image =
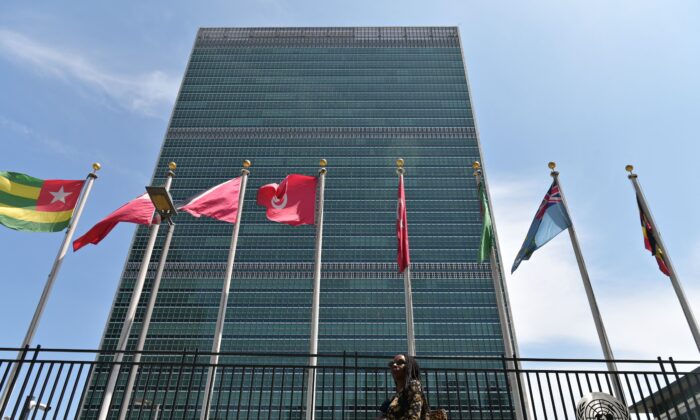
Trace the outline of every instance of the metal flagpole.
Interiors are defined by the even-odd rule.
[[[618,370],[597,303],[592,287],[588,273],[573,224],[572,222],[568,229],[585,290],[596,328],[608,370],[611,374],[612,378],[613,391],[616,397],[624,402],[625,400],[622,386],[617,374]],[[551,170],[551,174],[559,188],[563,206],[570,219],[570,214],[563,190],[558,178],[559,172],[555,170],[556,166],[555,162],[549,162],[548,166]]]
[[[233,268],[235,257],[246,188],[247,182],[247,178],[250,172],[248,169],[251,165],[250,160],[245,160],[241,172],[241,181],[239,193],[237,214],[227,261],[226,272],[221,294],[217,320],[212,347],[207,375],[205,385],[205,389],[200,412],[200,420],[208,420],[209,416],[209,411],[212,395],[212,388],[215,382],[216,366],[218,362],[223,332],[224,324],[230,289]]]
[[[160,224],[153,224],[150,229],[149,238],[142,258],[142,262],[133,288],[132,295],[126,314],[115,353],[113,364],[107,384],[104,391],[102,403],[98,418],[100,420],[106,420],[118,378],[121,365],[127,346],[130,333],[134,322],[138,304],[140,300],[148,270],[153,249],[160,228]],[[165,190],[169,191],[174,175],[171,162],[164,186]]]
[[[516,419],[521,420],[525,418],[523,412],[521,403],[516,370],[520,370],[520,361],[516,360],[517,354],[515,339],[508,321],[512,319],[506,311],[506,302],[504,290],[501,284],[502,279],[499,261],[496,256],[495,235],[493,235],[494,244],[490,248],[490,266],[496,301],[501,327],[507,368],[512,371],[508,373],[508,379],[512,393],[513,403],[516,415]],[[471,167],[475,170],[473,174],[476,180],[477,190],[482,182],[481,175],[482,177],[481,164],[476,160]],[[494,214],[490,214],[492,222]]]
[[[20,348],[30,347],[56,278],[72,240],[73,235],[94,182],[97,177],[96,172],[101,169],[101,165],[97,163],[92,164],[93,171],[87,175],[86,180],[80,195],[69,225],[48,277],[31,321]],[[3,407],[12,390],[10,389],[18,372],[20,362],[15,362],[13,366],[0,399],[0,408]],[[20,357],[16,358],[19,361]]]
[[[324,197],[326,168],[327,162],[324,158],[320,160],[321,169],[319,171],[319,193],[316,223],[315,266],[314,271],[313,292],[311,314],[311,327],[309,345],[309,367],[307,377],[306,420],[315,420],[316,381],[316,374],[318,341],[320,297],[321,265],[323,233]]]
[[[409,356],[416,356],[415,344],[414,327],[413,309],[411,283],[411,273],[410,264],[404,269],[404,281],[405,303],[406,316],[407,334],[407,348]],[[397,166],[397,175],[398,173],[400,183],[403,184],[403,176],[405,172],[404,165],[404,160],[400,158],[396,160]]]
[[[168,230],[162,250],[155,277],[152,284],[149,300],[144,316],[143,322],[128,378],[127,385],[124,392],[120,409],[119,420],[125,420],[128,413],[128,409],[131,399],[131,395],[135,382],[137,372],[140,368],[139,364],[141,359],[152,316],[159,291],[162,276],[167,258],[175,227],[171,215],[166,218],[168,225]],[[169,175],[174,173],[176,166],[174,162],[169,163],[170,170]]]
[[[634,168],[632,165],[627,165],[626,170],[630,173],[628,176],[632,183],[639,201],[640,206],[647,217],[648,221],[651,226],[662,252],[662,258],[669,272],[669,277],[678,298],[684,314],[688,323],[698,350],[700,350],[700,332],[698,325],[691,308],[686,298],[682,286],[677,277],[676,272],[667,249],[663,242],[661,236],[647,203],[636,175],[632,172]]]

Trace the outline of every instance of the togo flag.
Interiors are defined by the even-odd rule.
[[[46,232],[56,232],[65,229],[69,224],[85,180],[42,180],[21,173],[0,171],[0,224],[12,229],[23,231]]]

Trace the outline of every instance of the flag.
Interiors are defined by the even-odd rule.
[[[556,179],[552,184],[539,207],[522,246],[516,258],[512,268],[512,273],[516,270],[521,262],[529,259],[533,252],[541,247],[560,233],[571,226],[571,222],[569,217],[563,204],[562,196],[558,185]]]
[[[650,251],[653,256],[655,256],[658,266],[661,272],[668,276],[671,276],[663,258],[663,252],[656,238],[656,234],[647,216],[643,210],[638,198],[637,197],[637,202],[640,213],[640,218],[644,240],[645,248]]]
[[[137,224],[150,225],[154,220],[153,215],[155,208],[148,194],[144,194],[125,204],[98,223],[82,236],[73,242],[73,248],[75,252],[89,243],[97,244],[108,235],[111,230],[120,222],[128,222]]]
[[[483,220],[482,231],[478,256],[479,258],[479,262],[482,263],[490,257],[490,253],[493,245],[493,229],[488,201],[487,200],[483,182],[479,184],[479,195],[481,212]]]
[[[12,229],[20,231],[47,232],[55,232],[63,230],[69,225],[85,180],[43,180],[19,173],[0,171],[0,224]]]
[[[312,225],[315,224],[315,213],[317,182],[317,177],[294,174],[290,174],[279,184],[268,184],[259,188],[257,195],[257,204],[267,208],[266,215],[269,220],[294,226],[306,224]]]
[[[239,177],[215,186],[191,199],[188,203],[177,209],[188,213],[195,217],[206,216],[218,220],[230,223],[235,223],[239,204],[239,196],[241,184],[241,177]]]
[[[397,261],[400,274],[401,273],[410,266],[410,254],[408,233],[406,205],[403,177],[401,176],[399,180],[396,221],[397,241]]]

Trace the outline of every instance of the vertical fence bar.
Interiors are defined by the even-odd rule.
[[[37,398],[37,403],[40,404],[43,399],[44,394],[49,380],[53,371],[54,363],[50,361],[49,365],[49,369],[44,380],[39,396]],[[35,420],[39,410],[35,410],[33,417],[32,415],[32,420]]]
[[[563,410],[565,420],[568,420],[568,414],[566,408],[566,402],[564,396],[560,379],[560,374],[556,372],[554,373],[559,393],[560,403],[561,401],[562,412]]]
[[[696,408],[700,410],[700,404],[698,404],[698,400],[696,394],[692,392],[692,388],[691,379],[694,375],[691,371],[690,373],[686,373],[685,378],[687,379],[688,385],[687,391],[689,395],[692,399]],[[671,357],[669,357],[669,361],[673,372],[676,379],[676,382],[682,390],[682,386],[680,382],[681,378],[679,375],[674,359]],[[689,413],[691,412],[686,402],[686,407]],[[687,398],[686,401],[687,401],[691,398]]]
[[[187,420],[187,414],[189,405],[189,401],[192,389],[195,374],[196,364],[198,357],[198,349],[196,347],[193,355],[192,366],[190,370],[190,375],[189,380],[187,386],[187,390],[186,397],[183,409],[183,418]]]
[[[359,385],[358,378],[358,352],[354,352],[354,387],[353,385],[354,391],[354,400],[353,404],[354,412],[354,418],[357,418],[357,404],[358,398],[357,400],[358,383]]]
[[[179,394],[180,384],[182,383],[182,379],[184,375],[184,368],[186,360],[187,353],[187,349],[184,349],[182,354],[181,361],[180,365],[179,365],[175,388],[175,393],[171,407],[170,420],[172,420],[177,406],[177,401]],[[166,392],[167,395],[167,389]]]
[[[29,363],[29,367],[22,385],[20,389],[14,409],[12,412],[11,418],[14,419],[17,411],[22,402],[22,398],[35,364],[40,350],[40,346],[36,346],[38,347],[34,351],[34,355]],[[9,400],[14,387],[15,382],[13,382],[12,387],[8,391],[7,396],[7,400]],[[21,372],[21,363],[20,363],[17,370],[17,377]],[[28,351],[29,347],[24,348]]]
[[[537,383],[537,387],[539,392],[541,404],[542,404],[542,410],[545,420],[548,420],[547,411],[541,384],[540,376],[540,372],[535,372],[535,376]]]
[[[239,391],[236,414],[236,419],[239,419],[241,408],[243,393],[243,386],[245,378],[246,368],[247,367],[242,367],[241,370],[241,380],[239,390]],[[290,414],[291,416],[291,411]]]
[[[535,420],[538,418],[537,415],[537,410],[534,397],[535,398],[534,394],[532,390],[532,383],[531,376],[533,373],[536,374],[536,371],[531,371],[526,374],[526,378],[527,382],[529,396],[531,405],[533,412],[533,416]]]
[[[457,372],[454,372],[455,378],[455,382],[457,393],[458,410],[460,419],[463,417],[462,408],[461,396],[461,392],[459,384],[459,372],[455,371]]]
[[[7,385],[7,391],[5,391],[6,398],[2,402],[2,407],[0,407],[0,414],[4,414],[7,407],[17,381],[18,374],[12,374],[10,381]],[[13,366],[13,362],[9,361],[8,366],[9,369],[14,370],[18,373],[22,372],[21,371],[22,365],[24,363],[29,350],[29,345],[26,345],[21,352],[19,356],[15,362],[16,368]],[[3,378],[3,382],[6,380]],[[12,416],[14,418],[14,412]],[[4,374],[7,375],[7,372]]]
[[[282,420],[282,415],[284,403],[285,390],[286,368],[283,367],[282,370],[281,388],[280,395],[280,404],[278,418],[280,420]]]
[[[73,366],[75,365],[71,364],[70,365],[68,371],[66,375],[66,378],[64,382],[63,387],[61,391],[57,405],[54,409],[55,410],[54,419],[56,419],[58,414],[60,411],[60,409],[68,383],[72,374]]]
[[[71,406],[74,399],[78,384],[82,375],[82,371],[84,367],[84,364],[81,364],[80,368],[76,376],[76,378],[68,400],[66,409],[65,411],[64,420],[67,420],[69,415]]]
[[[669,394],[669,398],[678,418],[680,418],[680,411],[677,404],[674,404],[673,397],[673,393],[671,389],[670,385],[662,358],[658,357],[657,359],[659,364],[662,376],[666,385],[666,389]],[[690,413],[687,403],[684,398],[684,402],[689,413]],[[679,392],[683,390],[679,382]]]
[[[549,372],[544,372],[544,377],[545,375],[548,390],[550,398],[552,405],[552,409],[555,420],[558,420],[558,418],[555,399],[554,396],[549,375],[550,375]]]
[[[64,364],[64,362],[60,362],[58,371],[56,375],[56,378],[51,389],[48,399],[49,402],[53,401],[54,395],[55,395],[55,391],[57,387],[61,377]],[[43,416],[42,419],[46,419],[48,415],[48,411],[45,411]]]

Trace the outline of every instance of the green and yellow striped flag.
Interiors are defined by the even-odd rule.
[[[69,224],[81,190],[85,181],[81,180],[42,180],[21,173],[0,171],[0,224],[12,229],[23,231],[46,232],[56,232],[65,229]]]

